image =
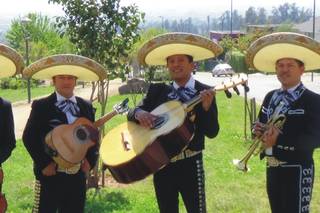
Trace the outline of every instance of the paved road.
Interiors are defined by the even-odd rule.
[[[280,84],[275,75],[266,75],[258,73],[254,74],[250,74],[248,77],[248,85],[250,89],[249,94],[248,92],[248,97],[251,98],[255,97],[258,103],[262,103],[263,99],[267,92],[273,89],[276,89],[280,87]],[[313,81],[311,81],[311,73],[305,73],[302,78],[302,81],[307,88],[312,90],[320,94],[320,75],[316,73],[314,73]],[[195,78],[200,81],[211,86],[213,86],[219,84],[223,81],[227,79],[228,78],[222,77],[214,77],[209,73],[200,72],[196,73]],[[240,86],[239,89],[241,88],[242,96],[243,94],[243,90]]]

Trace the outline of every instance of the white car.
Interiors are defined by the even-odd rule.
[[[231,76],[235,73],[232,67],[228,64],[224,63],[225,64],[218,64],[214,67],[212,71],[212,75],[213,77],[218,76],[216,77],[223,76]]]

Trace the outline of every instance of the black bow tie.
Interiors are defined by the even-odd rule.
[[[68,99],[65,100],[61,101],[60,101],[55,104],[60,110],[64,113],[70,112],[72,115],[76,117],[79,116],[80,110],[77,104],[72,101]]]
[[[195,96],[196,91],[192,90],[191,88],[185,87],[179,87],[177,90],[178,95],[183,103],[184,102],[185,102],[189,100]]]

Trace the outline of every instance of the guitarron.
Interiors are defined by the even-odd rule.
[[[121,183],[129,183],[140,180],[157,171],[170,162],[170,159],[178,154],[186,148],[193,137],[194,126],[190,121],[187,115],[201,100],[200,95],[185,103],[175,100],[166,102],[155,109],[150,113],[158,116],[155,127],[149,129],[145,128],[134,122],[129,121],[122,124],[111,130],[103,139],[100,148],[100,153],[102,160],[113,176],[115,180]],[[239,92],[236,86],[242,84],[248,89],[246,85],[247,81],[247,76],[242,74],[214,87],[211,91],[227,91],[228,88],[233,88]]]
[[[60,125],[56,127],[46,135],[45,142],[48,147],[47,152],[59,166],[66,169],[74,166],[81,162],[84,158],[86,154],[88,149],[94,145],[99,142],[99,132],[98,127],[102,126],[106,122],[116,115],[121,114],[128,110],[127,104],[129,100],[128,98],[121,103],[114,106],[112,111],[93,123],[89,120],[82,117],[77,119],[71,124],[66,124]]]

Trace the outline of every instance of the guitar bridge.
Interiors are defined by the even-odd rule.
[[[127,151],[131,150],[132,148],[131,144],[129,142],[125,137],[125,135],[122,131],[121,133],[122,141],[121,141],[123,145],[124,150]]]

